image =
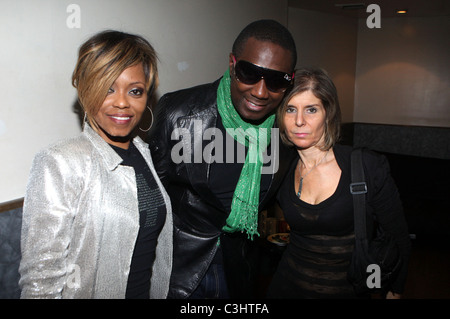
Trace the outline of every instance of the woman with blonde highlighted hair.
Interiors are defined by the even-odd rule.
[[[73,74],[72,82],[78,93],[79,101],[85,113],[83,132],[79,136],[59,142],[41,151],[36,155],[31,169],[24,202],[22,233],[22,260],[20,266],[22,298],[166,298],[172,266],[172,217],[170,200],[154,168],[148,145],[136,134],[145,109],[150,109],[147,102],[158,85],[157,56],[152,46],[143,37],[116,31],[104,31],[93,36],[80,47],[78,61]]]

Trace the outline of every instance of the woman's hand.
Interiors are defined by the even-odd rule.
[[[401,294],[394,293],[391,291],[389,291],[386,295],[386,299],[401,299]]]

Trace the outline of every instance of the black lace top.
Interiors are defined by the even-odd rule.
[[[279,204],[291,229],[290,242],[281,260],[268,292],[270,298],[356,298],[353,288],[346,278],[354,243],[353,201],[349,190],[350,178],[350,158],[351,148],[338,145],[334,149],[336,160],[342,172],[339,183],[333,195],[316,205],[309,204],[299,199],[295,194],[294,181],[296,162],[292,166],[278,194]],[[389,168],[384,157],[371,152],[363,158],[367,170],[369,192],[368,197],[368,206],[386,231],[392,233],[397,239],[404,258],[408,260],[410,252],[410,242],[406,224],[397,190],[393,180],[389,175]],[[402,292],[405,283],[407,268],[406,264],[395,283],[394,292]]]

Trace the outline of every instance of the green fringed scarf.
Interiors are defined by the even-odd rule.
[[[274,123],[275,115],[270,115],[261,125],[253,125],[248,123],[243,120],[235,109],[231,99],[229,70],[227,70],[220,82],[217,93],[217,99],[218,111],[222,118],[224,127],[229,134],[233,136],[236,141],[248,147],[248,151],[233,197],[231,207],[231,211],[223,230],[228,232],[245,231],[251,240],[256,233],[259,236],[257,229],[258,225],[258,211],[260,191],[261,171],[263,163],[263,159],[262,154],[270,142],[271,133],[271,129]]]

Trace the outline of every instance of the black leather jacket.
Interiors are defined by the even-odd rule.
[[[203,141],[202,134],[207,128],[215,128],[218,116],[216,100],[216,95],[219,79],[216,82],[178,91],[164,95],[160,100],[155,111],[155,121],[147,141],[149,143],[155,167],[171,198],[174,218],[174,231],[173,268],[169,298],[186,298],[195,290],[206,272],[218,248],[218,240],[229,213],[224,210],[220,202],[208,187],[208,181],[210,164],[202,158],[194,158],[197,147],[211,143],[211,139]],[[260,203],[260,209],[264,209],[273,198],[289,166],[290,161],[295,157],[295,153],[292,149],[288,149],[279,141],[279,156],[274,157],[281,160],[278,166],[278,171],[273,175],[270,187],[265,196]],[[186,147],[183,151],[191,150],[190,163],[186,160],[180,163],[176,163],[179,159],[173,158],[172,150],[178,150],[174,153],[179,156],[181,146]],[[173,133],[177,139],[170,139]],[[182,129],[179,131],[174,133],[175,128]]]

